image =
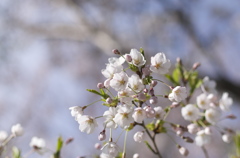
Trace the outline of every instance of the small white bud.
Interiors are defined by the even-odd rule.
[[[213,134],[212,133],[212,131],[210,127],[206,127],[204,130],[205,133],[209,135]]]
[[[5,131],[0,131],[0,142],[4,141],[8,136],[8,133]]]
[[[136,152],[133,156],[133,158],[140,158],[140,155],[137,153]]]
[[[154,87],[156,86],[158,82],[154,80],[151,81],[151,86]]]
[[[186,148],[180,146],[179,149],[180,154],[184,156],[186,156],[190,153],[189,152]]]
[[[15,124],[17,125],[13,125],[11,129],[12,134],[15,136],[22,136],[24,132],[24,131],[21,125],[19,124]]]
[[[158,102],[158,98],[156,96],[152,96],[154,97],[151,97],[150,101],[149,99],[150,104],[157,104]]]
[[[141,131],[139,131],[135,133],[133,139],[134,137],[134,141],[140,143],[145,140],[145,133]]]
[[[106,139],[106,135],[104,130],[102,133],[101,131],[98,137],[98,140],[101,141],[105,140]]]
[[[226,143],[230,143],[231,142],[233,138],[231,134],[227,133],[226,133],[222,135],[222,140]]]
[[[199,128],[198,127],[197,125],[192,123],[193,124],[190,124],[187,126],[188,132],[192,134],[196,134],[197,133]]]
[[[102,148],[101,144],[97,143],[94,145],[95,149],[100,150]]]

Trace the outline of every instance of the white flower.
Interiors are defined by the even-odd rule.
[[[219,122],[219,120],[221,116],[221,114],[219,110],[218,109],[214,109],[212,108],[205,111],[205,117],[208,122],[212,124],[215,124],[218,120]]]
[[[24,132],[23,127],[19,124],[15,124],[17,125],[13,125],[11,128],[11,131],[14,136],[22,136]]]
[[[195,100],[197,100],[197,104],[199,108],[204,109],[208,109],[210,107],[209,104],[209,100],[207,98],[207,94],[205,93],[200,94],[198,97],[197,95],[197,99]]]
[[[216,91],[216,88],[215,90],[216,84],[216,82],[212,80],[211,81],[207,75],[205,78],[204,76],[203,82],[201,86],[201,87],[204,93],[205,92],[210,93],[214,93],[215,95]]]
[[[117,109],[114,107],[109,107],[109,110],[104,112],[103,116],[104,116],[105,119],[104,124],[105,124],[107,128],[117,128],[117,124],[115,123],[113,119],[117,113]]]
[[[139,123],[143,123],[141,122],[146,118],[146,114],[145,110],[144,110],[140,107],[136,108],[135,109],[132,116],[135,122]]]
[[[82,132],[86,132],[88,134],[92,133],[94,130],[98,125],[96,121],[93,117],[86,115],[81,115],[83,116],[76,118],[79,120],[77,120],[79,124],[79,130]]]
[[[29,143],[30,147],[31,147],[38,150],[41,149],[45,148],[45,146],[46,144],[44,139],[36,137],[32,137],[30,144]]]
[[[163,110],[161,106],[156,106],[158,107],[154,107],[155,114],[155,118],[158,119],[164,118],[162,117],[165,115],[165,111]]]
[[[71,110],[71,115],[76,118],[74,119],[77,120],[77,117],[83,115],[83,109],[85,108],[78,106],[73,106],[75,107],[70,107],[69,110]]]
[[[185,99],[187,98],[187,91],[185,87],[182,87],[178,86],[176,87],[172,90],[172,94],[171,92],[168,97],[169,97],[169,100],[173,102],[176,101],[176,102],[180,102]]]
[[[166,57],[164,53],[158,53],[153,57],[151,57],[151,65],[150,70],[155,73],[164,74],[166,74],[171,66],[170,60],[168,59],[166,59]]]
[[[122,105],[121,107],[120,105],[117,111],[117,113],[113,119],[113,121],[117,123],[120,127],[124,128],[125,126],[129,126],[131,122],[132,123],[134,121],[132,117],[132,108],[130,108],[127,106]]]
[[[147,118],[151,118],[155,117],[155,110],[150,106],[145,106],[143,109],[145,110]]]
[[[135,94],[131,89],[127,87],[125,90],[121,91],[118,92],[118,96],[120,100],[121,103],[131,104],[133,99],[131,96]]]
[[[111,81],[110,82],[110,86],[116,90],[117,91],[121,91],[126,89],[127,87],[128,81],[128,77],[126,73],[122,71],[123,72],[117,73],[115,73]]]
[[[122,57],[116,58],[118,57],[112,57],[108,59],[110,65],[116,66],[120,66],[125,62],[125,58],[121,56]]]
[[[106,77],[108,79],[112,79],[115,73],[117,73],[121,72],[123,68],[122,65],[116,65],[116,66],[111,64],[107,64],[106,69],[104,69],[101,71],[105,78]]]
[[[102,150],[102,154],[100,155],[103,155],[99,157],[103,158],[101,157],[106,158],[112,158],[116,157],[119,151],[119,148],[116,143],[112,142],[109,142],[107,143],[103,146],[101,150]]]
[[[198,132],[196,137],[195,138],[195,142],[197,146],[202,146],[207,144],[210,143],[211,139],[211,136],[205,133],[205,130],[202,130]]]
[[[191,123],[193,124],[190,124],[187,126],[188,132],[192,134],[196,134],[197,133],[199,128],[198,125]]]
[[[133,158],[140,158],[140,155],[137,153],[136,152],[133,156]]]
[[[0,142],[4,141],[4,139],[5,141],[8,136],[8,133],[5,131],[0,131]]]
[[[146,139],[145,137],[145,133],[141,131],[139,131],[135,133],[133,137],[134,141],[140,143]]]
[[[143,90],[144,89],[144,85],[143,85],[142,81],[137,74],[134,74],[130,77],[129,78],[128,83],[131,89],[133,89],[133,91],[137,92],[137,93]]]
[[[233,102],[232,98],[228,97],[228,93],[224,92],[226,93],[223,93],[222,97],[219,102],[219,103],[221,110],[225,111],[229,110],[229,109]]]
[[[181,113],[185,120],[191,121],[195,121],[200,118],[200,112],[198,108],[192,104],[189,104],[187,105],[181,109]]]
[[[143,55],[136,49],[131,49],[130,54],[130,55],[132,59],[131,63],[136,66],[138,67],[143,66],[146,62],[146,60],[145,60]]]

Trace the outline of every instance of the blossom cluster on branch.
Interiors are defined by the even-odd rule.
[[[129,132],[137,126],[141,126],[143,130],[137,131],[132,139],[138,143],[144,142],[149,149],[160,158],[163,157],[157,144],[157,135],[162,134],[169,135],[168,132],[174,132],[176,136],[181,138],[188,143],[194,143],[202,148],[206,157],[208,157],[204,145],[211,143],[211,139],[215,132],[219,132],[222,136],[222,140],[227,143],[231,141],[236,132],[231,129],[217,126],[218,122],[224,119],[234,119],[235,115],[224,115],[224,112],[227,112],[233,103],[227,92],[224,92],[220,98],[219,97],[216,88],[216,83],[207,77],[200,79],[196,70],[201,65],[196,62],[189,71],[183,66],[182,62],[179,58],[172,73],[168,73],[171,67],[171,63],[164,53],[161,52],[152,57],[149,63],[146,58],[144,50],[131,49],[130,53],[123,54],[117,48],[112,52],[120,57],[110,57],[105,69],[100,72],[106,79],[105,81],[97,84],[98,90],[88,89],[88,91],[100,96],[102,103],[106,110],[101,116],[95,117],[88,115],[84,111],[87,107],[97,102],[84,106],[75,106],[70,108],[71,114],[79,124],[80,131],[90,134],[100,126],[101,130],[97,140],[104,142],[95,144],[95,148],[101,150],[100,158],[108,158],[121,157],[123,158],[130,157],[130,155],[126,156],[127,134]],[[182,115],[183,119],[187,121],[188,125],[184,126],[177,123],[168,121],[168,116],[172,109]],[[118,138],[113,138],[112,133],[117,128],[121,128],[125,131],[124,146],[120,148],[118,144]],[[168,91],[163,94],[158,94],[154,91],[158,88],[158,84],[162,84],[168,87]],[[181,155],[187,156],[189,152],[185,147],[174,141]],[[164,77],[169,81],[163,81],[153,77],[159,75]],[[161,100],[166,99],[170,101],[169,105],[163,105]],[[103,124],[101,127],[98,123],[98,119],[103,119]],[[137,158],[142,157],[136,152],[132,158]],[[109,135],[106,135],[106,130],[110,130]]]

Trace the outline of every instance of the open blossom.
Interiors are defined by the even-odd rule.
[[[121,91],[127,88],[128,82],[128,77],[126,73],[122,71],[119,73],[115,73],[111,81],[110,82],[110,86],[116,90],[117,91]]]
[[[214,124],[219,121],[219,120],[221,116],[221,112],[217,109],[213,108],[211,108],[205,111],[205,117],[208,122],[212,124]]]
[[[119,148],[115,142],[109,142],[107,143],[103,146],[101,150],[102,150],[102,154],[99,156],[102,158],[112,158],[116,157],[120,149]]]
[[[211,136],[205,133],[205,130],[202,130],[198,132],[196,137],[195,138],[195,142],[197,146],[202,146],[207,144],[210,143],[211,139]]]
[[[15,136],[22,136],[24,132],[23,127],[19,124],[15,124],[17,125],[13,125],[11,129],[12,134]]]
[[[120,66],[125,62],[125,58],[121,56],[119,58],[115,57],[112,57],[108,59],[110,65],[116,66]]]
[[[31,147],[37,150],[45,148],[45,146],[46,144],[44,139],[36,137],[33,137],[31,140],[30,145],[29,143],[30,147]]]
[[[79,120],[77,120],[79,124],[79,130],[82,132],[86,132],[88,134],[92,133],[94,130],[98,125],[96,121],[93,117],[86,115],[81,115],[83,116],[76,118]]]
[[[139,131],[135,133],[133,137],[135,142],[136,142],[140,143],[146,139],[145,137],[145,133],[141,131]]]
[[[120,105],[117,111],[117,113],[113,119],[113,121],[117,123],[120,127],[124,128],[125,126],[129,126],[131,122],[132,123],[134,121],[132,115],[132,110],[133,112],[132,108],[129,107],[125,105],[125,107],[123,104],[121,107]]]
[[[143,90],[144,88],[143,82],[142,81],[137,74],[134,74],[130,77],[129,78],[128,83],[131,89],[133,89],[133,91],[137,92],[137,93]]]
[[[77,120],[77,117],[83,115],[83,107],[77,106],[72,106],[74,107],[70,107],[69,110],[71,110],[71,115],[76,118],[74,119]]]
[[[207,94],[205,93],[200,94],[198,97],[197,95],[197,99],[195,100],[197,100],[197,104],[199,108],[203,109],[207,109],[210,108],[209,104],[209,100],[207,98]]]
[[[133,99],[132,96],[133,95],[135,94],[131,89],[127,87],[126,89],[118,92],[118,96],[121,103],[131,104]]]
[[[216,91],[216,88],[215,90],[216,86],[216,82],[212,80],[211,81],[207,75],[205,78],[204,76],[203,82],[201,86],[201,87],[204,93],[205,92],[210,93],[214,93],[215,95]]]
[[[145,60],[143,55],[136,49],[131,49],[130,54],[130,55],[132,59],[131,63],[136,66],[138,67],[143,66],[146,62],[146,60]]]
[[[181,109],[181,113],[185,120],[191,121],[195,121],[200,118],[200,112],[198,108],[192,104],[189,104],[187,105]]]
[[[229,109],[233,102],[232,97],[231,99],[228,95],[228,93],[224,92],[226,93],[223,93],[222,97],[219,101],[219,105],[221,109],[221,110],[225,111],[229,110]]]
[[[155,73],[164,74],[166,74],[171,66],[170,60],[168,59],[166,59],[166,57],[164,53],[158,53],[153,57],[151,57],[151,65],[150,70]]]
[[[0,131],[0,142],[4,141],[8,136],[8,133],[5,131]]]
[[[117,124],[115,123],[113,119],[114,119],[114,118],[117,113],[117,109],[114,107],[110,107],[108,111],[105,111],[103,115],[105,119],[104,124],[107,128],[117,128]]]
[[[175,87],[169,95],[169,97],[168,95],[169,100],[175,102],[173,101],[180,102],[185,99],[187,98],[187,91],[185,87],[182,87],[178,86],[176,87]]]
[[[158,107],[154,107],[155,114],[155,118],[158,119],[164,118],[162,117],[165,115],[165,111],[163,110],[161,106],[156,106]]]
[[[139,107],[135,109],[132,116],[135,122],[139,123],[143,123],[141,122],[147,117],[146,114],[145,110],[140,107]]]

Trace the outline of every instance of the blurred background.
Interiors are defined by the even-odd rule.
[[[99,128],[93,135],[88,135],[79,131],[77,122],[71,116],[68,108],[72,106],[84,106],[100,98],[84,90],[89,89],[96,89],[97,82],[103,82],[104,78],[101,73],[101,69],[105,69],[106,59],[113,56],[112,49],[117,48],[123,53],[129,53],[131,48],[144,48],[148,58],[159,52],[164,52],[171,61],[173,66],[177,56],[182,59],[184,65],[190,68],[196,62],[201,62],[200,77],[208,76],[217,82],[217,87],[220,92],[227,91],[234,100],[234,105],[229,113],[239,116],[240,112],[240,51],[240,0],[154,0],[144,1],[134,0],[130,1],[114,0],[14,0],[0,0],[0,130],[10,131],[11,126],[17,123],[21,123],[25,129],[25,135],[12,141],[10,145],[17,144],[24,154],[30,150],[29,144],[31,137],[35,136],[45,138],[49,149],[54,149],[57,137],[61,135],[65,140],[70,137],[75,137],[74,142],[63,148],[62,158],[73,158],[86,155],[90,158],[92,154],[100,154],[93,147],[97,140],[97,135],[103,128]],[[211,158],[226,158],[233,150],[232,146],[222,142],[220,133],[207,148]],[[172,141],[164,135],[159,135],[160,150],[165,158],[182,158]],[[128,157],[130,158],[137,150],[142,158],[154,157],[143,144],[137,144],[132,141],[133,134],[129,134]],[[204,158],[203,153],[200,149],[182,142],[190,151],[189,157]],[[98,103],[85,111],[90,115],[97,116],[102,114],[105,109]],[[222,122],[233,129],[240,129],[239,117],[237,120]],[[29,158],[38,158],[38,154],[32,154]]]

